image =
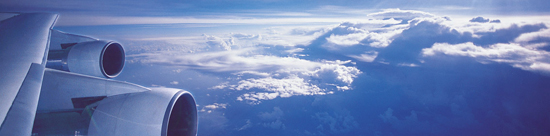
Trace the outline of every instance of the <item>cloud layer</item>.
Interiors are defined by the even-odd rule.
[[[546,129],[550,124],[541,120],[548,119],[548,86],[550,67],[550,40],[548,22],[531,20],[514,22],[503,19],[501,23],[490,22],[496,18],[472,17],[455,19],[419,11],[390,9],[375,13],[369,14],[360,21],[318,26],[277,26],[260,29],[256,32],[238,32],[223,34],[202,34],[192,37],[172,37],[140,40],[160,42],[164,46],[133,46],[136,50],[128,56],[129,64],[160,65],[179,75],[188,71],[197,71],[203,76],[214,77],[215,81],[208,80],[210,86],[197,89],[207,103],[200,109],[204,116],[222,121],[207,120],[208,125],[202,129],[217,128],[220,133],[206,133],[212,135],[221,134],[222,130],[229,135],[248,135],[263,131],[268,135],[453,135],[550,134]],[[192,88],[196,86],[183,86],[188,82],[178,79],[171,79],[163,83]],[[200,78],[185,75],[180,78]]]

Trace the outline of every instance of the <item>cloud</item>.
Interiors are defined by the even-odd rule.
[[[420,55],[422,49],[431,47],[435,42],[458,43],[466,42],[472,39],[471,33],[467,32],[461,32],[454,28],[452,28],[443,24],[444,20],[439,19],[416,19],[411,21],[408,28],[404,30],[398,35],[395,38],[388,47],[380,50],[378,56],[375,61],[380,61],[387,62],[395,64],[406,63],[417,63],[419,62],[418,58]]]
[[[365,54],[355,55],[350,55],[348,56],[356,59],[359,61],[368,62],[373,62],[376,58],[378,56],[378,52],[374,51],[367,51],[369,52],[365,52]]]
[[[228,105],[227,103],[212,103],[214,104],[204,106],[201,110],[198,111],[203,112],[211,113],[213,110],[220,109],[226,109]]]
[[[326,38],[327,43],[325,47],[330,50],[348,50],[351,48],[344,48],[357,45],[363,45],[378,48],[383,48],[389,45],[393,39],[395,35],[399,34],[404,28],[401,26],[394,27],[390,29],[381,29],[379,28],[388,25],[395,25],[397,22],[384,22],[371,21],[367,22],[354,22],[356,23],[349,22],[345,22],[334,28],[319,38]]]
[[[399,121],[396,117],[391,114],[393,114],[393,110],[390,108],[388,108],[384,113],[379,115],[379,116],[384,122],[385,123],[395,124],[398,120]]]
[[[229,43],[218,37],[214,36],[206,35],[204,35],[207,41],[206,43],[210,46],[207,46],[208,49],[206,50],[211,51],[230,51],[232,43]]]
[[[234,75],[241,76],[248,74],[249,75],[254,75],[256,76],[267,77],[271,75],[268,73],[253,71],[241,71],[239,72],[233,73]]]
[[[150,53],[144,53],[128,55],[131,63],[153,64],[157,64],[221,73],[229,72],[239,77],[208,89],[223,89],[227,88],[233,90],[246,90],[255,92],[245,93],[237,98],[241,101],[245,100],[252,104],[258,104],[263,100],[270,100],[279,97],[288,97],[298,95],[323,95],[332,93],[333,90],[350,90],[352,81],[362,72],[352,66],[345,66],[343,65],[352,61],[311,61],[294,57],[282,57],[271,55],[260,55],[266,53],[281,52],[285,52],[289,49],[283,48],[255,48],[233,49],[228,46],[234,44],[234,42],[228,42],[220,38],[212,36],[205,36],[208,41],[208,45],[206,49],[202,49],[202,52],[189,53],[173,51],[162,51]],[[242,34],[233,34],[242,39],[265,39],[258,36],[254,36]]]
[[[320,68],[315,70],[308,73],[307,74],[313,76],[311,77],[317,78],[321,80],[326,80],[330,81],[327,83],[335,83],[339,85],[350,85],[357,76],[362,73],[358,68],[345,66],[338,64],[326,64],[321,66],[320,67]],[[347,61],[350,62],[352,61]]]
[[[474,17],[476,18],[472,18],[472,19],[468,21],[473,22],[485,23],[490,21],[491,20],[481,17]]]
[[[284,114],[282,110],[278,107],[274,107],[272,112],[262,112],[258,115],[260,119],[265,120],[273,120],[280,119],[283,115],[284,117]]]
[[[252,127],[253,126],[251,121],[250,120],[246,120],[246,124],[244,125],[238,129],[237,128],[238,131],[245,130]]]
[[[268,31],[264,33],[263,32],[261,41],[257,41],[258,44],[266,45],[283,46],[290,46],[307,45],[311,43],[314,39],[328,31],[332,26],[320,25],[322,26],[312,26],[290,27],[271,27],[264,30]]]
[[[364,33],[353,33],[344,36],[332,35],[326,39],[328,40],[326,41],[333,43],[337,45],[346,46],[350,46],[355,45],[360,43],[360,41],[361,41],[368,36]]]
[[[429,123],[436,123],[434,122],[420,121],[418,118],[418,114],[415,110],[410,111],[410,115],[406,116],[402,119],[400,119],[394,115],[393,114],[394,110],[390,108],[388,108],[384,113],[379,115],[378,117],[383,120],[383,122],[390,125],[394,133],[398,134],[427,135],[436,135],[441,131],[439,130],[435,130],[435,131],[432,129],[446,129],[443,127],[439,126],[437,126],[441,124],[435,125]]]
[[[282,130],[286,129],[286,127],[284,123],[282,123],[282,121],[278,119],[276,121],[269,123],[265,123],[261,124],[265,127],[268,127],[274,129],[284,129]]]
[[[491,20],[490,23],[500,23],[502,22],[498,19],[494,20]]]
[[[369,14],[366,16],[372,17],[376,19],[387,19],[394,18],[394,19],[406,21],[411,20],[415,18],[425,18],[436,17],[433,14],[425,12],[412,10],[401,10],[397,8],[398,9],[385,9],[384,11],[375,13]],[[405,23],[407,22],[402,22]]]
[[[542,23],[537,23],[539,24],[527,24],[523,25],[513,24],[511,25],[507,28],[497,29],[491,32],[483,32],[475,33],[481,37],[473,39],[474,44],[483,46],[490,45],[498,43],[508,43],[512,42],[521,35],[525,33],[527,33],[536,32],[544,29],[548,29],[546,25]]]
[[[294,76],[282,79],[275,79],[270,77],[266,78],[256,79],[251,79],[240,81],[238,86],[230,89],[238,90],[242,90],[244,89],[248,90],[254,88],[262,89],[269,92],[246,93],[240,96],[236,99],[241,101],[244,100],[250,101],[251,104],[256,104],[260,102],[260,100],[267,100],[274,99],[278,97],[288,97],[296,95],[323,95],[328,94],[324,90],[315,85],[308,83],[301,78]]]
[[[359,125],[357,121],[355,121],[355,118],[349,114],[349,111],[345,110],[344,110],[340,112],[335,112],[332,114],[330,114],[326,112],[320,112],[316,113],[313,117],[314,118],[320,122],[321,123],[317,126],[317,130],[323,132],[327,132],[331,134],[336,134],[349,132],[359,127]]]
[[[500,23],[501,21],[497,19],[498,20],[491,20],[487,18],[479,17],[474,17],[476,18],[472,18],[472,19],[468,21],[470,22],[485,23],[489,22],[490,23]]]
[[[312,17],[302,17],[298,18],[294,17],[265,18],[246,17],[236,16],[218,16],[209,18],[190,16],[161,17],[157,16],[124,16],[102,15],[69,15],[71,14],[63,16],[55,26],[86,26],[109,25],[126,25],[149,24],[254,24],[263,25],[270,24],[274,25],[281,24],[297,24],[320,23],[338,23],[344,20],[357,20],[352,18],[334,18]]]
[[[279,97],[287,97],[305,95],[320,95],[333,94],[332,90],[339,90],[343,91],[351,89],[351,85],[353,81],[361,72],[361,71],[354,67],[343,66],[340,64],[324,64],[317,68],[312,70],[304,69],[282,69],[276,72],[278,74],[270,74],[281,76],[282,78],[273,77],[257,78],[251,78],[239,81],[236,85],[227,85],[222,87],[227,87],[232,90],[251,90],[260,89],[260,90],[244,94],[238,97],[237,100],[242,101],[246,101],[251,104],[259,104],[263,100],[270,100]]]
[[[262,126],[274,129],[286,129],[286,128],[285,124],[281,121],[284,114],[282,110],[278,107],[274,107],[272,112],[261,112],[258,116],[261,120],[266,121],[267,121],[267,123],[263,123],[261,124]]]
[[[173,85],[178,85],[180,83],[177,81],[173,81],[169,83]]]
[[[550,73],[550,66],[549,68],[550,60],[547,59],[550,58],[550,52],[545,51],[541,50],[535,50],[526,48],[516,43],[502,44],[495,44],[488,47],[476,46],[471,42],[459,44],[436,43],[432,48],[427,48],[422,50],[422,54],[425,56],[434,56],[438,54],[441,54],[457,56],[465,56],[474,58],[481,62],[488,61],[503,63],[507,63],[515,67],[520,68],[524,70],[542,72],[546,73]]]
[[[248,48],[244,49],[227,51],[196,53],[186,53],[166,51],[167,52],[144,53],[131,55],[127,55],[132,59],[136,59],[132,62],[136,62],[148,64],[161,64],[165,65],[185,67],[194,69],[198,69],[221,72],[230,71],[244,71],[257,70],[266,71],[282,68],[303,68],[308,69],[320,66],[323,63],[314,62],[291,57],[281,57],[266,55],[248,55],[257,49]]]

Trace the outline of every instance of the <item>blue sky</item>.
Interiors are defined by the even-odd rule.
[[[255,0],[231,1],[227,0],[181,1],[41,1],[0,1],[0,11],[13,12],[29,12],[40,11],[61,13],[55,29],[99,38],[119,41],[125,46],[127,61],[123,73],[115,79],[137,83],[145,86],[182,88],[191,91],[197,99],[200,120],[199,135],[546,135],[550,134],[550,111],[548,107],[550,94],[550,11],[550,2],[541,0],[457,1],[409,1],[405,0],[383,1],[351,1],[343,0],[317,1]]]

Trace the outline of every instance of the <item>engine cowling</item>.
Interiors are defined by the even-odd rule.
[[[76,43],[67,43],[60,46],[66,46],[60,50],[51,50],[49,51],[47,67],[49,68],[72,72],[82,74],[94,76],[99,77],[103,77],[112,78],[118,76],[121,72],[124,66],[125,57],[124,50],[121,44],[115,42],[98,40],[96,41],[91,41]]]
[[[150,91],[112,96],[106,98],[99,102],[92,115],[88,131],[88,135],[114,136],[123,135],[133,135],[131,136],[148,135],[177,136],[195,136],[197,133],[197,125],[198,125],[196,104],[193,97],[189,92],[177,89],[163,88],[157,88]]]

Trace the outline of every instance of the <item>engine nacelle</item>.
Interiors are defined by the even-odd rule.
[[[91,41],[76,43],[70,43],[62,44],[63,49],[59,50],[51,50],[49,51],[47,67],[49,68],[72,72],[82,74],[94,76],[99,77],[103,77],[112,78],[118,76],[121,72],[124,66],[125,56],[123,47],[118,43],[114,42],[97,40],[98,41]]]
[[[130,135],[134,136],[147,135],[178,136],[195,136],[197,133],[198,118],[197,120],[197,110],[194,98],[189,92],[177,89],[165,88],[156,88],[150,91],[112,96],[106,98],[98,103],[98,105],[93,112],[89,126],[88,135],[114,136],[123,135]]]

